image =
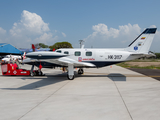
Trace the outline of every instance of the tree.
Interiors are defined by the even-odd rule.
[[[48,48],[50,46],[43,44],[45,43],[39,43],[39,46],[42,48]]]
[[[160,53],[155,53],[157,59],[160,59]]]
[[[57,50],[55,49],[66,48],[73,48],[71,44],[72,43],[66,42],[58,42],[53,45],[48,47],[52,50],[54,49]]]

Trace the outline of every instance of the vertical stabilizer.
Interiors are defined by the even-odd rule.
[[[157,28],[148,28],[138,36],[132,43],[128,46],[127,51],[131,52],[142,53],[148,53],[153,40],[154,36],[156,32]]]

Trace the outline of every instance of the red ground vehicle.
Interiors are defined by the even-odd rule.
[[[16,63],[12,64],[13,63],[1,63],[2,76],[3,75],[25,75],[26,76],[30,75],[30,70],[22,69],[18,69],[18,67]],[[32,71],[35,72],[37,71]]]

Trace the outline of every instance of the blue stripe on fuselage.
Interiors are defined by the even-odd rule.
[[[65,57],[63,56],[47,56],[49,55],[45,56],[44,55],[42,56],[29,55],[26,55],[27,57],[35,59],[56,59],[61,57]]]

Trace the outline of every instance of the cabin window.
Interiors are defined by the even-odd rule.
[[[86,52],[86,56],[92,56],[92,52]]]
[[[4,58],[10,58],[7,54]]]
[[[61,50],[57,50],[56,52],[61,53]]]
[[[67,51],[65,51],[64,54],[69,54],[69,52]]]
[[[75,52],[75,56],[80,56],[81,54],[81,52],[77,51]]]

